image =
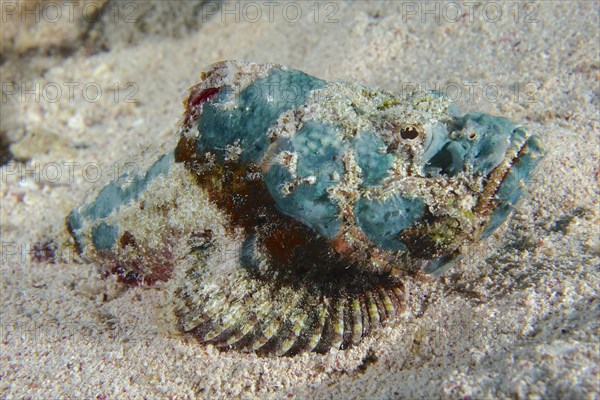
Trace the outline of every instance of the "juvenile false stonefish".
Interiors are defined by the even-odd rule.
[[[161,280],[172,290],[173,312],[179,329],[216,346],[276,355],[290,355],[305,351],[326,352],[355,345],[405,307],[404,281],[408,275],[423,274],[439,275],[460,258],[462,248],[492,233],[510,214],[543,154],[539,140],[507,119],[478,112],[460,115],[450,100],[438,92],[417,91],[402,97],[349,82],[328,82],[284,66],[228,61],[213,64],[189,92],[175,147],[151,162],[143,172],[126,174],[107,184],[67,216],[67,227],[81,256],[131,283],[153,284]]]

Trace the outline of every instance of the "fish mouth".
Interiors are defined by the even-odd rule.
[[[477,195],[478,199],[472,211],[479,219],[478,227],[473,233],[473,239],[487,237],[506,220],[523,194],[545,152],[538,137],[530,134],[522,127],[515,124],[508,119],[479,112],[475,112],[456,117],[450,123],[440,123],[432,125],[423,156],[423,172],[425,176],[437,178],[442,177],[452,178],[457,176],[482,177],[483,187]]]
[[[525,129],[519,127],[514,130],[511,136],[510,145],[506,153],[505,160],[491,172],[486,181],[483,192],[475,208],[475,212],[487,217],[480,238],[486,238],[506,220],[526,190],[540,161],[542,160],[546,153],[538,137],[533,135],[529,135]]]

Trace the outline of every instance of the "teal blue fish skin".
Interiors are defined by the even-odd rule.
[[[266,186],[275,200],[280,210],[286,214],[298,219],[329,239],[335,237],[341,227],[342,222],[338,215],[340,210],[336,204],[327,194],[327,189],[334,183],[330,176],[335,173],[343,174],[343,166],[341,155],[347,145],[341,145],[342,139],[342,131],[336,127],[315,122],[307,122],[286,144],[283,148],[298,155],[297,177],[301,178],[316,177],[313,185],[302,185],[289,194],[283,194],[280,188],[286,183],[293,180],[289,170],[279,165],[272,165],[265,176]]]
[[[146,190],[149,183],[157,177],[166,174],[174,160],[173,153],[162,155],[144,174],[128,175],[122,175],[118,179],[107,184],[99,193],[93,202],[74,209],[67,218],[68,227],[73,234],[79,248],[85,245],[85,240],[78,232],[85,224],[93,225],[91,239],[93,246],[99,251],[109,251],[115,244],[119,235],[119,229],[118,225],[107,224],[104,220],[110,215],[118,212],[119,208],[137,198],[142,192]]]
[[[407,198],[396,195],[383,200],[376,200],[360,199],[357,203],[354,210],[358,223],[369,239],[386,249],[397,251],[406,251],[408,246],[400,240],[400,233],[407,228],[412,226],[423,218],[425,211],[425,204],[421,199]]]
[[[221,162],[225,159],[223,148],[238,141],[242,150],[241,160],[258,162],[264,154],[269,144],[266,133],[269,127],[276,122],[278,117],[285,111],[302,105],[311,91],[325,85],[326,82],[299,71],[275,69],[266,78],[258,79],[241,92],[234,95],[230,90],[221,90],[218,96],[213,100],[205,103],[199,123],[199,129],[202,133],[202,139],[197,144],[197,152],[213,151]],[[234,101],[238,104],[234,109],[224,110],[218,106],[230,101]],[[235,100],[230,98],[235,95]]]

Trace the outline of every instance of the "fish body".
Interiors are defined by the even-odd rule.
[[[167,281],[173,289],[173,309],[179,329],[209,344],[272,355],[291,355],[306,351],[325,352],[352,346],[405,308],[404,278],[416,274],[440,275],[459,259],[464,248],[488,236],[508,218],[544,153],[538,138],[508,119],[477,112],[461,115],[450,99],[436,92],[416,91],[402,97],[351,82],[328,82],[284,66],[227,61],[212,65],[202,76],[201,82],[190,89],[175,145],[141,172],[117,178],[67,216],[67,226],[81,255],[132,283]]]

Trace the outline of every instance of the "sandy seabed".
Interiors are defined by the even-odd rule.
[[[1,168],[1,312],[0,395],[4,398],[381,398],[599,398],[599,294],[600,65],[599,2],[562,1],[520,3],[366,2],[284,2],[272,8],[265,2],[212,4],[186,2],[132,18],[131,24],[112,12],[135,2],[96,2],[113,10],[95,23],[76,18],[30,25],[11,17],[3,25],[1,78],[3,87],[1,137],[13,160]],[[35,243],[63,225],[65,214],[82,200],[89,189],[117,173],[124,160],[152,152],[174,135],[186,92],[206,66],[224,58],[285,64],[327,80],[349,79],[400,94],[415,86],[444,90],[466,111],[477,110],[509,117],[540,136],[548,152],[529,185],[529,191],[504,228],[474,249],[459,266],[433,282],[408,281],[408,311],[353,349],[325,355],[313,354],[281,358],[262,358],[250,353],[222,352],[169,331],[157,312],[168,299],[160,288],[129,287],[99,274],[97,266],[81,261],[35,262]],[[24,2],[2,2],[3,17],[14,15],[9,3],[21,8]]]

